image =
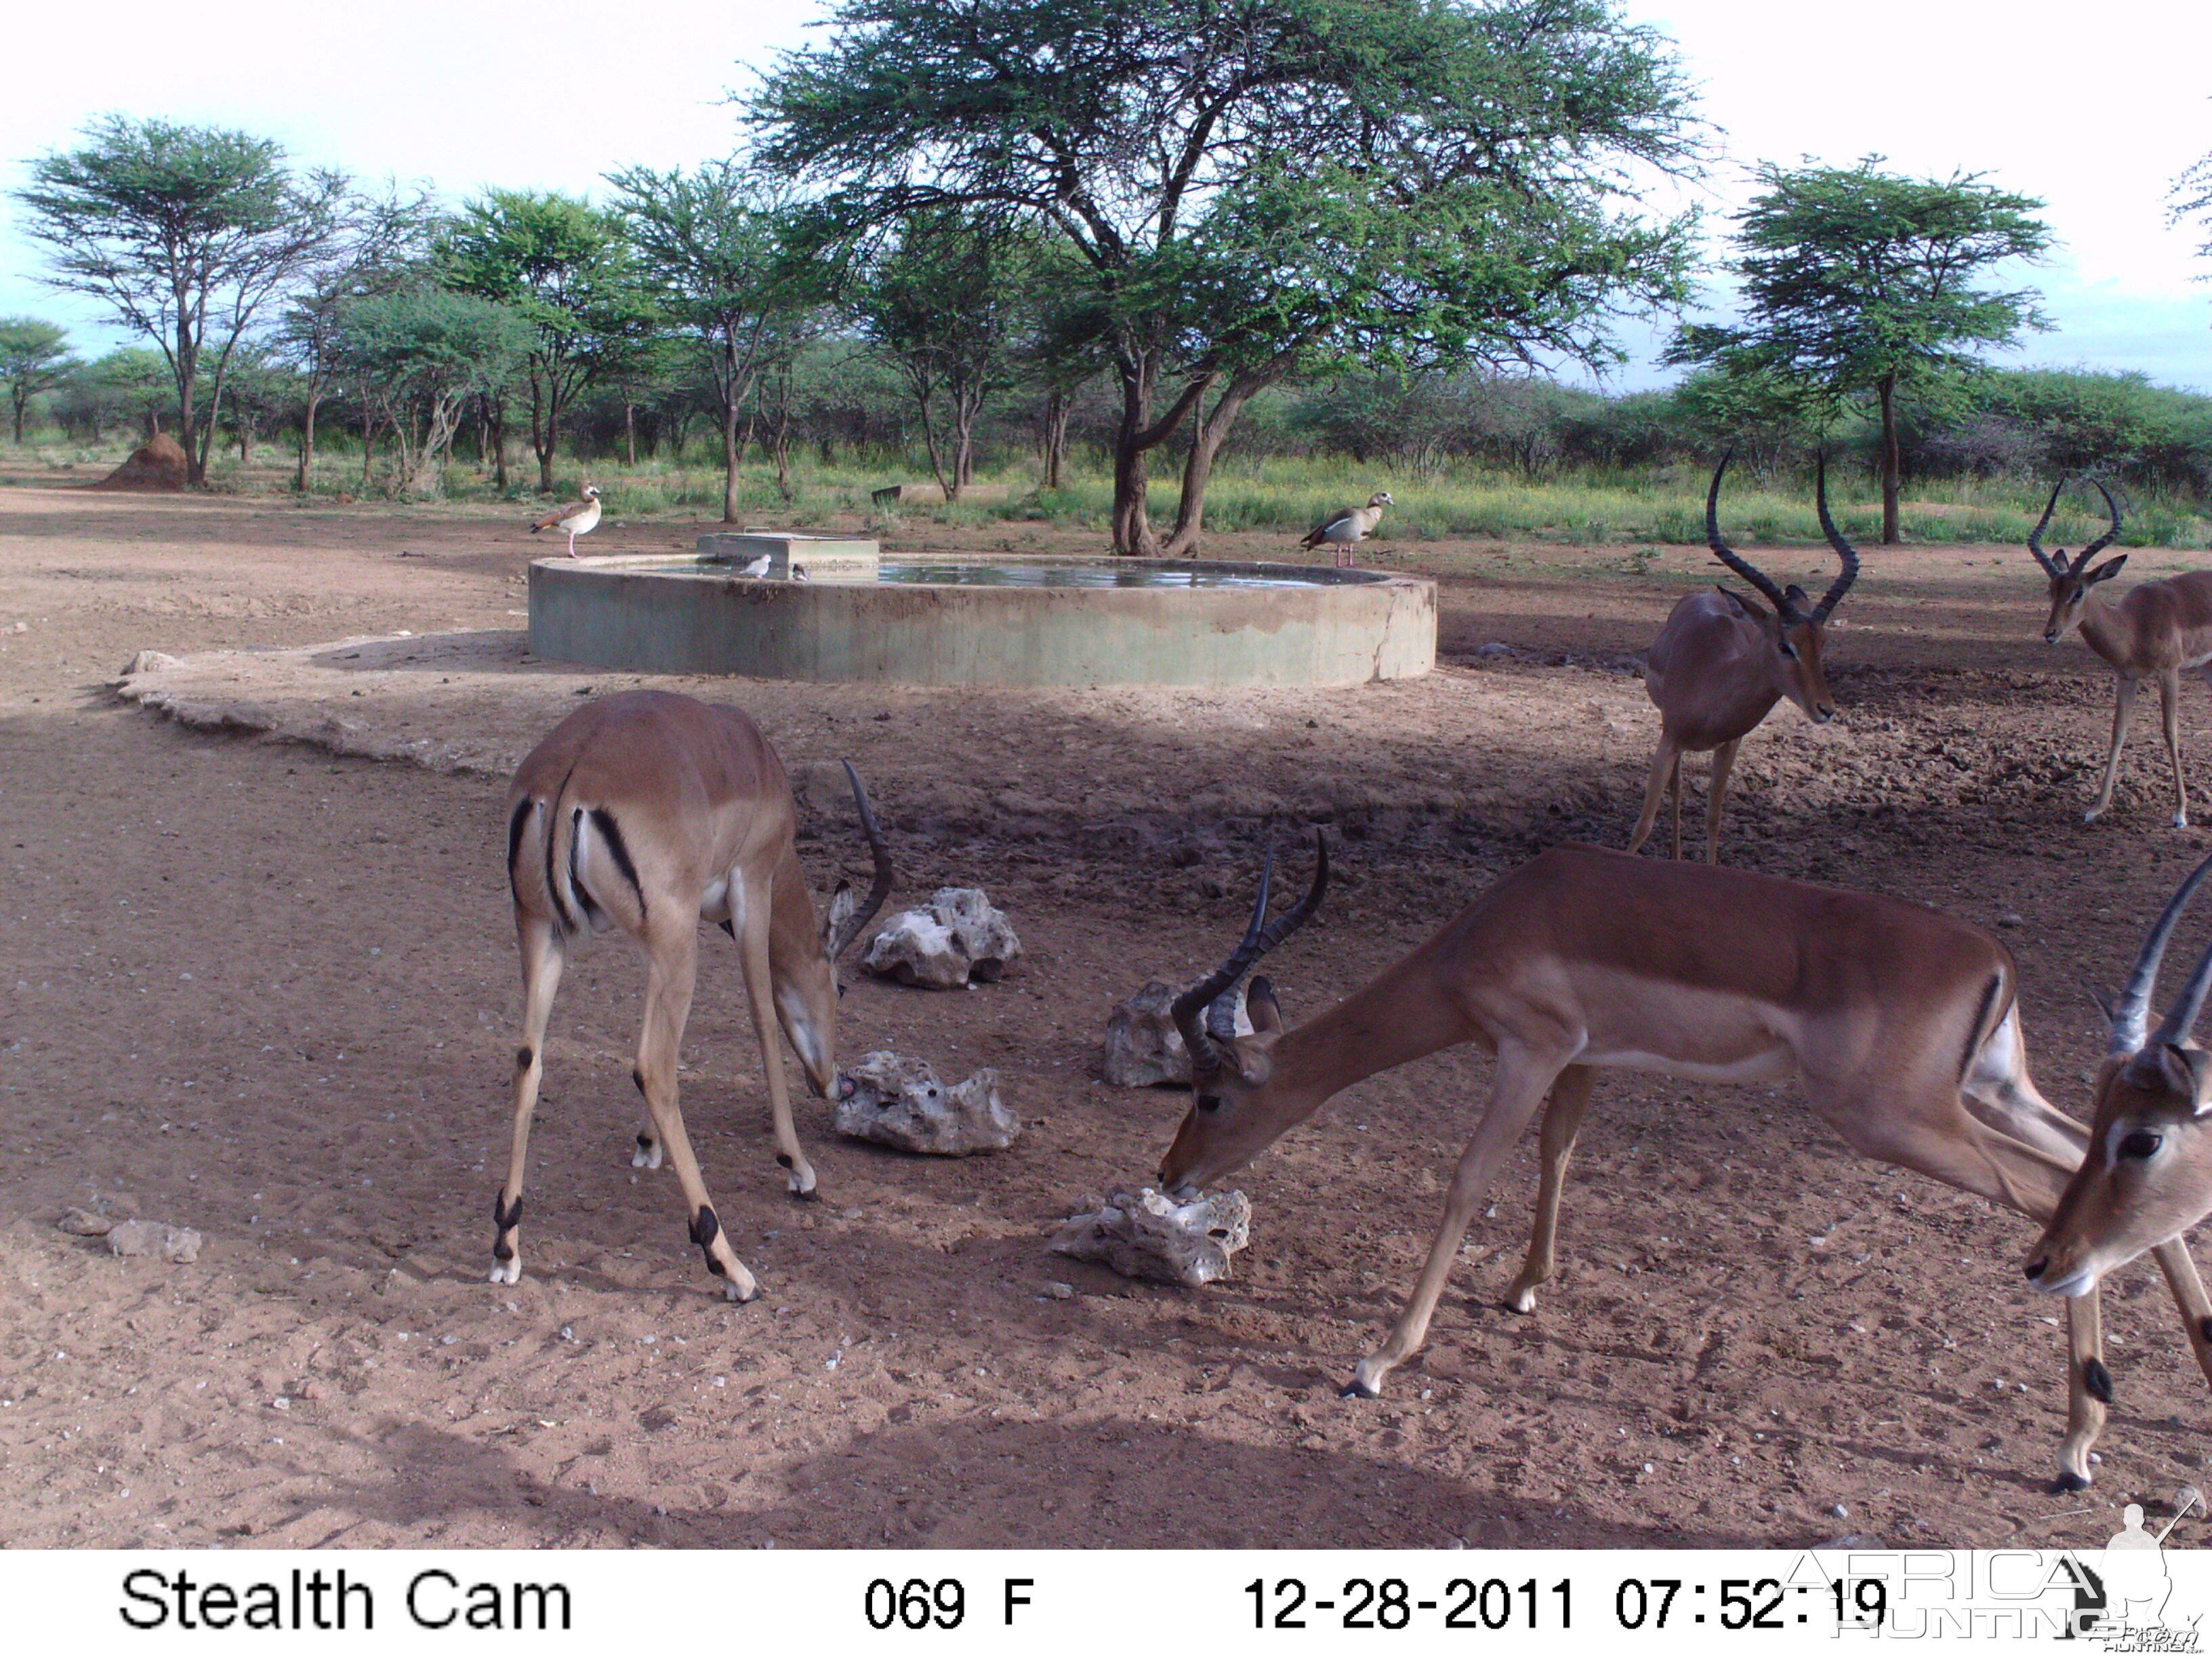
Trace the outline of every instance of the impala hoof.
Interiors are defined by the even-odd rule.
[[[2054,1480],[2053,1491],[2057,1493],[2075,1493],[2087,1489],[2091,1483],[2089,1476],[2063,1470]]]
[[[640,1134],[630,1162],[632,1167],[637,1169],[657,1170],[662,1166],[664,1153],[660,1143],[656,1139]]]
[[[755,1299],[758,1293],[757,1283],[750,1273],[740,1268],[737,1273],[723,1279],[722,1292],[726,1300],[734,1304],[743,1304]]]
[[[1534,1288],[1516,1288],[1509,1293],[1505,1304],[1510,1310],[1521,1315],[1532,1314],[1535,1309],[1535,1297]]]
[[[2105,809],[2101,807],[2094,807],[2085,811],[2082,821],[2086,824],[2094,824],[2099,818]]]
[[[1380,1390],[1356,1376],[1340,1390],[1340,1399],[1376,1399],[1380,1397]]]
[[[489,1273],[489,1282],[494,1285],[513,1285],[520,1282],[520,1256],[518,1252],[507,1261],[495,1263]]]
[[[2176,813],[2172,821],[2172,826],[2178,829],[2188,828],[2188,821],[2185,811],[2180,811]]]

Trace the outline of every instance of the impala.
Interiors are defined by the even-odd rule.
[[[1917,903],[1578,846],[1554,848],[1504,876],[1412,954],[1324,1013],[1287,1030],[1270,983],[1254,978],[1246,999],[1253,1033],[1235,1036],[1226,1023],[1238,982],[1320,904],[1328,880],[1325,846],[1306,896],[1271,925],[1266,876],[1245,937],[1218,970],[1177,998],[1172,1011],[1194,1062],[1194,1102],[1158,1172],[1163,1190],[1188,1194],[1230,1175],[1360,1079],[1465,1042],[1496,1056],[1489,1103],[1451,1178],[1442,1222],[1409,1300],[1382,1346],[1360,1361],[1345,1394],[1376,1396],[1391,1370],[1419,1349],[1465,1232],[1510,1147],[1541,1109],[1541,1176],[1530,1246],[1507,1300],[1524,1314],[1553,1270],[1560,1188],[1598,1070],[1610,1066],[1707,1082],[1765,1082],[1800,1076],[1813,1113],[1857,1152],[1964,1189],[2041,1222],[2050,1220],[2087,1143],[2085,1129],[2045,1102],[2028,1074],[2010,954],[1990,934]],[[2069,1425],[2059,1463],[2062,1486],[2081,1487],[2110,1397],[2094,1285],[2069,1285]],[[2209,1378],[2212,1304],[2179,1243],[2157,1248]]]
[[[845,767],[875,866],[874,885],[861,902],[842,883],[820,928],[794,845],[796,809],[786,771],[774,748],[746,714],[659,691],[637,690],[601,699],[568,716],[522,761],[510,788],[507,861],[525,986],[522,1038],[516,1057],[510,1169],[495,1203],[494,1283],[520,1279],[519,1227],[529,1130],[543,1073],[544,1033],[570,939],[618,927],[641,951],[647,969],[642,1026],[633,1074],[647,1113],[632,1164],[657,1169],[664,1149],[673,1158],[694,1241],[732,1300],[750,1300],[756,1284],[721,1230],[678,1108],[677,1055],[694,990],[699,924],[717,922],[735,941],[767,1081],[778,1155],[793,1195],[811,1198],[817,1178],[795,1137],[778,1032],[787,1035],[813,1089],[826,1098],[836,1079],[836,961],[880,907],[894,878],[888,852],[856,773]]]
[[[2160,688],[2164,736],[2172,769],[2176,799],[2173,827],[2187,824],[2187,795],[2180,757],[2178,709],[2180,674],[2186,670],[2201,670],[2212,679],[2212,572],[2193,572],[2139,584],[2115,602],[2094,592],[2097,586],[2118,574],[2129,556],[2124,554],[2092,569],[2089,562],[2119,536],[2122,514],[2101,482],[2095,483],[2108,510],[2110,526],[2069,562],[2063,548],[2047,556],[2039,544],[2065,482],[2060,480],[2027,544],[2047,577],[2051,607],[2043,639],[2055,645],[2069,628],[2078,627],[2084,641],[2116,672],[2118,686],[2110,750],[2096,801],[2084,816],[2092,823],[2110,807],[2140,681],[2155,675]]]
[[[2097,1074],[2088,1154],[2074,1175],[2025,1268],[2038,1289],[2073,1297],[2094,1291],[2104,1274],[2151,1249],[2172,1282],[2172,1257],[2180,1257],[2183,1234],[2212,1211],[2212,1137],[2206,1127],[2212,1107],[2212,1057],[2195,1043],[2194,1029],[2212,983],[2211,945],[2154,1031],[2148,1028],[2148,1012],[2160,959],[2183,910],[2212,866],[2209,858],[2188,874],[2149,933],[2129,981],[2111,1009],[2106,1054]],[[2200,1322],[2195,1332],[2200,1359],[2212,1343],[2212,1323]]]
[[[1820,463],[1817,498],[1822,529],[1842,561],[1842,572],[1810,611],[1802,587],[1780,587],[1720,540],[1717,502],[1729,457],[1724,455],[1709,489],[1706,514],[1709,546],[1721,562],[1764,594],[1772,609],[1724,587],[1686,596],[1675,605],[1645,657],[1646,692],[1662,714],[1662,735],[1652,764],[1641,812],[1627,850],[1635,854],[1652,831],[1664,793],[1673,795],[1673,857],[1681,857],[1680,759],[1684,752],[1713,752],[1706,812],[1706,862],[1717,863],[1718,834],[1729,778],[1741,741],[1786,696],[1815,724],[1826,724],[1834,713],[1821,662],[1826,619],[1856,578],[1859,556],[1835,528],[1825,500],[1825,460]]]

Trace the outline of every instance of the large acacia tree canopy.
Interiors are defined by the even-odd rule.
[[[1602,352],[1602,315],[1613,303],[1677,298],[1690,255],[1686,221],[1645,224],[1617,216],[1638,168],[1677,168],[1698,153],[1686,84],[1667,44],[1601,0],[1503,0],[1490,5],[1381,0],[848,0],[824,45],[788,56],[750,106],[766,163],[813,183],[854,226],[933,206],[997,204],[1027,210],[1061,230],[1091,269],[1119,330],[1146,334],[1194,364],[1320,349]]]

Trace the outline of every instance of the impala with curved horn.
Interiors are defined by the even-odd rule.
[[[1703,1082],[1764,1082],[1800,1077],[1811,1112],[1855,1150],[2046,1222],[2081,1159],[2087,1133],[2044,1101],[2028,1073],[2011,954],[1990,934],[1918,903],[1579,846],[1556,848],[1503,876],[1424,945],[1334,1007],[1289,1030],[1267,981],[1253,979],[1247,1002],[1254,1032],[1238,1037],[1225,1024],[1236,983],[1320,904],[1328,878],[1325,846],[1310,891],[1291,913],[1267,925],[1266,879],[1243,940],[1219,969],[1176,1000],[1175,1016],[1193,1060],[1193,1101],[1158,1172],[1161,1188],[1182,1198],[1232,1174],[1361,1079],[1466,1042],[1496,1056],[1490,1099],[1450,1181],[1443,1218],[1410,1298],[1382,1344],[1360,1361],[1346,1394],[1371,1396],[1421,1345],[1462,1240],[1509,1151],[1541,1110],[1540,1178],[1530,1245],[1506,1300],[1524,1314],[1552,1273],[1565,1172],[1600,1069],[1613,1066]],[[2094,1282],[2069,1289],[2069,1420],[2059,1465],[2063,1486],[2084,1486],[2111,1393]],[[2211,1377],[2212,1307],[2185,1253],[2173,1243],[2160,1257]]]
[[[2129,557],[2125,553],[2091,569],[2089,562],[2122,532],[2122,514],[2102,482],[2092,480],[2107,507],[2109,527],[2069,561],[2063,549],[2046,556],[2040,544],[2066,480],[2060,480],[2027,545],[2047,578],[2051,606],[2043,638],[2055,645],[2069,628],[2078,627],[2084,641],[2115,671],[2118,684],[2110,750],[2096,800],[2083,819],[2093,823],[2110,807],[2140,681],[2154,675],[2160,688],[2164,736],[2172,769],[2176,801],[2173,827],[2187,824],[2187,794],[2180,757],[2178,707],[2181,672],[2195,669],[2212,681],[2212,572],[2193,572],[2139,584],[2115,602],[2094,592],[2095,586],[2118,575]]]
[[[884,903],[894,879],[890,855],[856,772],[845,767],[876,873],[865,901],[842,882],[820,927],[794,845],[797,812],[787,773],[773,746],[744,713],[662,692],[641,690],[601,699],[568,716],[522,761],[510,789],[507,860],[525,985],[522,1041],[515,1060],[514,1136],[508,1174],[495,1203],[494,1282],[517,1283],[520,1275],[519,1224],[530,1126],[543,1073],[544,1033],[569,940],[585,932],[619,927],[647,959],[645,1005],[634,1076],[647,1115],[632,1164],[657,1169],[664,1149],[673,1158],[694,1241],[732,1300],[750,1300],[756,1283],[722,1231],[685,1131],[678,1101],[678,1052],[694,990],[699,924],[716,922],[735,940],[769,1091],[778,1158],[794,1196],[811,1199],[817,1182],[793,1129],[778,1030],[787,1036],[812,1088],[826,1098],[836,1083],[837,959]]]
[[[2212,1058],[2196,1043],[2195,1030],[2212,982],[2211,945],[2154,1032],[2148,1017],[2160,965],[2176,924],[2212,865],[2209,858],[2185,878],[2148,933],[2126,986],[2110,1009],[2107,1053],[2097,1075],[2088,1155],[2071,1180],[2026,1267],[2027,1278],[2040,1290],[2074,1297],[2094,1291],[2104,1274],[2149,1250],[2179,1294],[2176,1263],[2187,1267],[2184,1234],[2212,1211]],[[2192,1313],[2197,1356],[2212,1376],[2212,1310],[2199,1297]]]
[[[1772,610],[1726,587],[1688,595],[1677,603],[1647,653],[1644,674],[1648,695],[1662,714],[1662,731],[1640,814],[1627,851],[1637,853],[1654,829],[1663,793],[1673,795],[1673,857],[1681,857],[1680,758],[1685,752],[1713,752],[1706,812],[1706,862],[1717,862],[1717,840],[1729,778],[1741,739],[1759,724],[1779,700],[1787,696],[1814,724],[1825,724],[1834,713],[1821,662],[1826,620],[1856,578],[1860,557],[1835,528],[1825,499],[1825,459],[1820,462],[1817,494],[1821,527],[1842,562],[1842,571],[1815,605],[1795,583],[1783,588],[1722,542],[1717,519],[1717,499],[1730,452],[1715,470],[1705,515],[1710,548],[1722,562],[1764,595]]]

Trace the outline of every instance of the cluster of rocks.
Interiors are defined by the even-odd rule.
[[[878,929],[867,948],[862,963],[869,971],[911,987],[934,989],[959,989],[998,980],[1022,954],[1022,945],[1003,913],[992,905],[983,889],[945,887],[934,891],[926,907],[901,911]]]
[[[1133,1195],[1117,1192],[1096,1210],[1072,1217],[1056,1231],[1048,1246],[1054,1253],[1103,1264],[1125,1277],[1197,1287],[1229,1274],[1231,1256],[1249,1244],[1251,1213],[1250,1201],[1241,1190],[1209,1194],[1181,1206],[1155,1189],[1147,1187]]]
[[[137,1218],[121,1219],[81,1208],[71,1208],[57,1223],[62,1231],[79,1237],[104,1238],[115,1256],[157,1256],[173,1264],[196,1261],[204,1241],[197,1230],[173,1226],[165,1223]]]

